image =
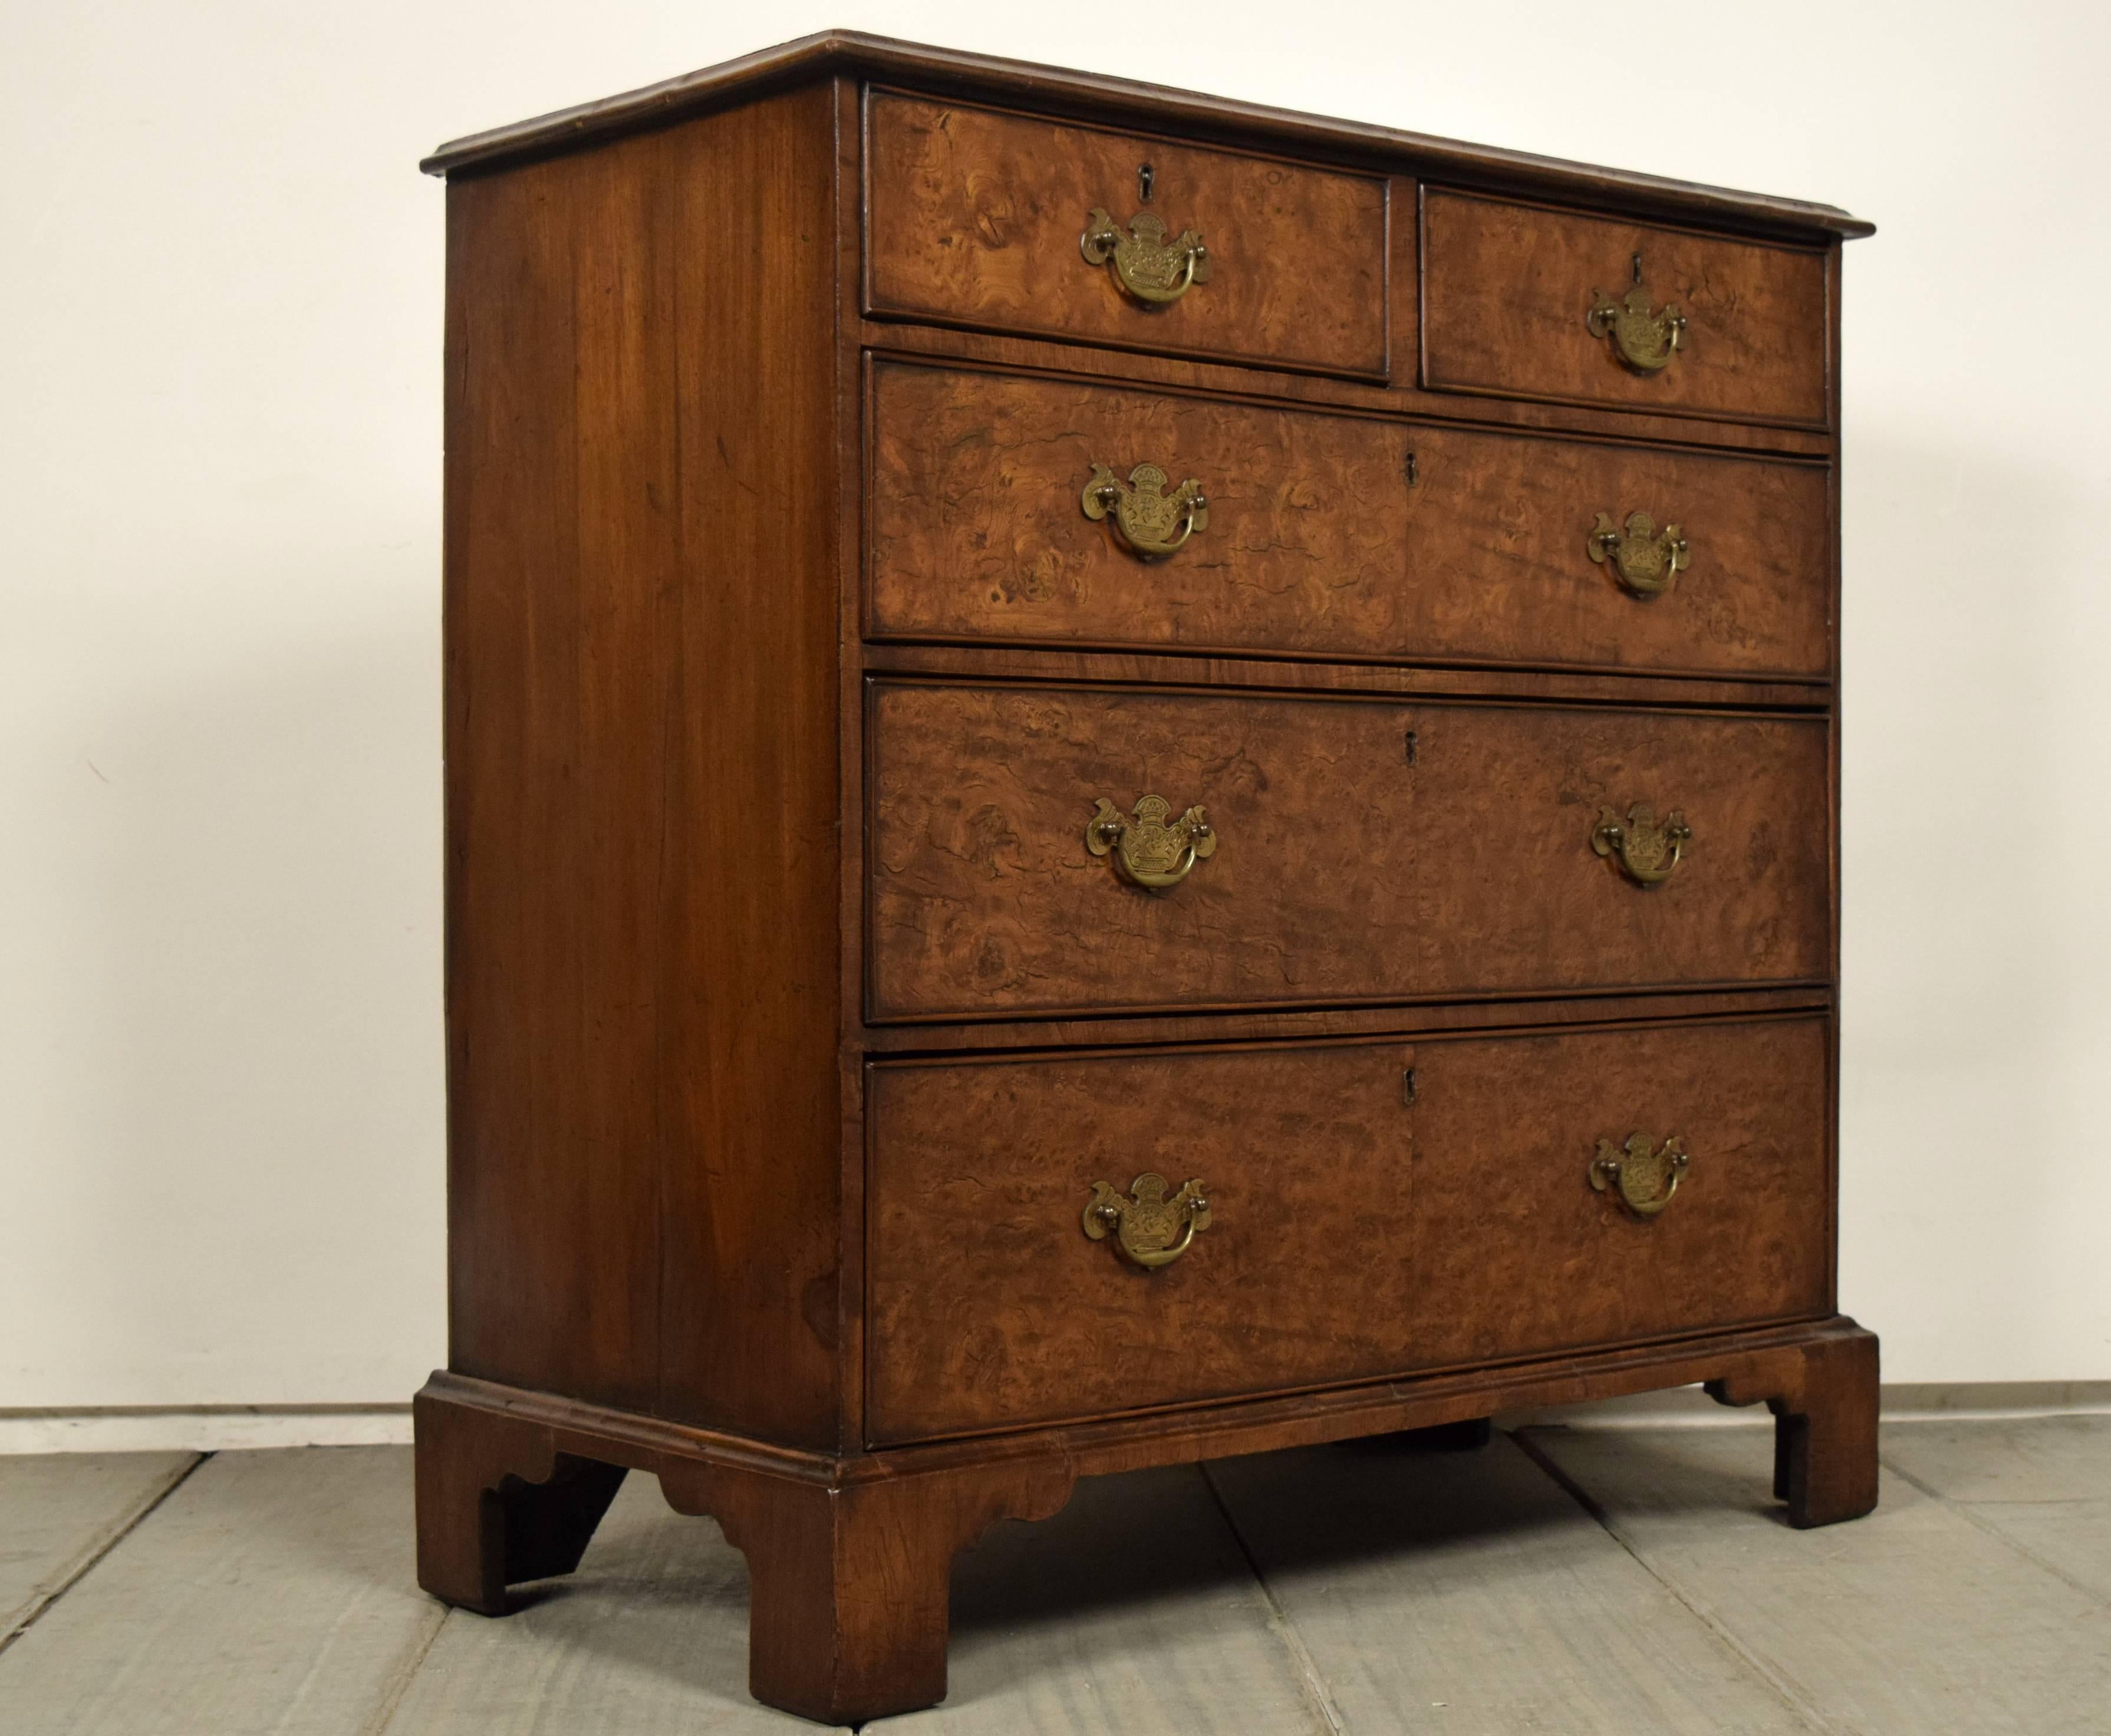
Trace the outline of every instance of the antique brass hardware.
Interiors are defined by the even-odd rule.
[[[1599,1192],[1616,1191],[1623,1204],[1639,1218],[1649,1219],[1659,1214],[1668,1206],[1691,1161],[1681,1139],[1672,1137],[1659,1148],[1651,1135],[1637,1132],[1628,1138],[1623,1149],[1601,1138],[1587,1172],[1591,1188]]]
[[[1112,856],[1115,867],[1124,879],[1147,889],[1169,888],[1185,878],[1198,861],[1214,854],[1218,839],[1201,805],[1190,807],[1178,820],[1168,823],[1172,805],[1161,797],[1148,793],[1136,802],[1129,819],[1124,820],[1107,798],[1096,798],[1095,816],[1086,824],[1085,841],[1089,852],[1095,857]]]
[[[1105,1239],[1111,1230],[1120,1253],[1135,1265],[1147,1270],[1165,1266],[1185,1253],[1196,1233],[1210,1225],[1210,1207],[1200,1179],[1188,1179],[1170,1199],[1166,1197],[1167,1181],[1162,1175],[1150,1171],[1137,1177],[1126,1199],[1106,1181],[1096,1181],[1081,1220],[1085,1235],[1096,1241]]]
[[[1673,303],[1653,310],[1648,292],[1637,278],[1637,284],[1618,302],[1594,289],[1593,304],[1587,316],[1587,326],[1593,337],[1610,337],[1614,351],[1623,363],[1637,372],[1653,375],[1668,366],[1677,352],[1688,321]]]
[[[1091,211],[1079,243],[1083,258],[1094,266],[1110,264],[1124,290],[1150,306],[1166,305],[1178,300],[1193,284],[1209,280],[1210,257],[1200,234],[1190,228],[1168,242],[1166,223],[1151,212],[1139,212],[1125,228],[1114,222],[1105,209],[1096,207]]]
[[[1610,807],[1601,806],[1589,840],[1595,852],[1602,858],[1617,854],[1621,866],[1636,883],[1651,887],[1668,879],[1678,864],[1684,848],[1691,841],[1692,831],[1681,811],[1673,809],[1660,823],[1649,803],[1631,805],[1624,820]]]
[[[1082,504],[1085,516],[1096,522],[1110,516],[1116,534],[1124,545],[1143,560],[1157,560],[1175,553],[1195,532],[1206,529],[1209,515],[1208,499],[1197,479],[1186,479],[1169,494],[1164,492],[1169,477],[1162,468],[1149,463],[1136,466],[1125,483],[1117,479],[1110,466],[1094,461],[1092,478],[1083,492]]]
[[[1628,515],[1623,526],[1616,527],[1610,516],[1600,511],[1587,539],[1587,551],[1591,561],[1603,566],[1609,561],[1623,584],[1634,595],[1652,597],[1671,589],[1677,573],[1688,566],[1691,550],[1679,525],[1668,523],[1659,532],[1650,514],[1637,511]]]

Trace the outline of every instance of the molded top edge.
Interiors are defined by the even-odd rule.
[[[1451,175],[1476,189],[1586,202],[1793,237],[1854,239],[1874,233],[1874,225],[1831,205],[1781,198],[1478,145],[1074,70],[923,46],[839,29],[824,32],[629,92],[447,142],[420,164],[437,176],[581,148],[607,135],[634,131],[840,72],[900,80],[910,88],[1022,102],[1057,114],[1223,140],[1264,142],[1373,165],[1403,168],[1437,181]]]

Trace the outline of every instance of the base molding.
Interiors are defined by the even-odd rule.
[[[0,1456],[54,1453],[241,1450],[362,1445],[409,1446],[412,1440],[412,1412],[408,1402],[382,1404],[48,1407],[0,1409]],[[2111,1381],[1887,1383],[1879,1388],[1879,1413],[1885,1425],[2111,1416]],[[1526,1407],[1496,1414],[1500,1427],[1559,1426],[1581,1429],[1674,1427],[1715,1428],[1765,1425],[1769,1416],[1718,1407],[1697,1385],[1618,1396],[1576,1405]]]
[[[1795,1527],[1824,1525],[1865,1514],[1877,1502],[1877,1340],[1850,1319],[1835,1319],[1523,1364],[986,1437],[837,1455],[793,1449],[441,1371],[415,1397],[419,1581],[443,1602],[490,1616],[506,1612],[511,1584],[572,1571],[626,1471],[654,1475],[676,1511],[712,1516],[748,1560],[751,1584],[750,1688],[763,1702],[826,1723],[854,1723],[934,1704],[945,1693],[951,1557],[998,1519],[1045,1519],[1062,1508],[1078,1477],[1405,1430],[1447,1429],[1469,1441],[1480,1421],[1500,1409],[1582,1402],[1698,1382],[1725,1406],[1765,1406],[1777,1422],[1775,1488]]]

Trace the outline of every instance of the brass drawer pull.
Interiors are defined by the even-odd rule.
[[[1193,284],[1209,280],[1210,259],[1199,233],[1188,228],[1168,242],[1164,221],[1149,211],[1134,216],[1126,229],[1115,223],[1105,209],[1093,208],[1079,241],[1082,256],[1094,266],[1110,263],[1124,290],[1147,305],[1166,305],[1178,300]]]
[[[1600,511],[1586,541],[1589,558],[1597,565],[1610,564],[1624,587],[1636,595],[1651,598],[1672,589],[1676,574],[1689,565],[1690,548],[1679,525],[1668,523],[1659,531],[1650,514],[1637,511],[1628,515],[1623,526],[1616,527],[1610,516]]]
[[[1659,1214],[1669,1205],[1691,1161],[1681,1139],[1672,1137],[1659,1148],[1650,1134],[1637,1133],[1630,1136],[1623,1149],[1601,1138],[1587,1172],[1591,1187],[1598,1192],[1616,1191],[1623,1203],[1637,1216],[1646,1220]]]
[[[1638,280],[1619,302],[1594,289],[1593,304],[1586,317],[1587,328],[1593,337],[1610,338],[1614,353],[1625,366],[1639,373],[1655,374],[1667,367],[1676,356],[1687,324],[1686,316],[1671,302],[1653,310],[1648,292]]]
[[[1106,1181],[1096,1181],[1081,1220],[1085,1235],[1096,1241],[1105,1239],[1112,1230],[1120,1254],[1141,1268],[1152,1270],[1170,1264],[1185,1252],[1197,1232],[1210,1227],[1210,1208],[1200,1179],[1188,1179],[1169,1200],[1166,1196],[1167,1181],[1153,1171],[1137,1176],[1126,1200]]]
[[[1095,815],[1084,829],[1087,851],[1095,857],[1112,856],[1115,868],[1124,879],[1151,890],[1169,888],[1183,879],[1198,861],[1213,855],[1218,841],[1201,805],[1191,807],[1176,820],[1168,823],[1172,805],[1161,797],[1149,793],[1136,802],[1130,817],[1125,820],[1108,798],[1096,798]]]
[[[1600,858],[1617,855],[1621,867],[1637,884],[1651,887],[1668,879],[1682,858],[1683,848],[1692,840],[1692,830],[1680,811],[1673,810],[1659,823],[1651,806],[1644,802],[1631,806],[1624,820],[1612,808],[1601,806],[1590,840],[1593,850]]]
[[[1148,462],[1134,467],[1125,484],[1117,479],[1110,466],[1096,461],[1081,499],[1085,517],[1095,522],[1110,518],[1118,539],[1133,552],[1146,561],[1163,558],[1178,551],[1194,533],[1207,528],[1209,502],[1197,479],[1186,479],[1169,495],[1164,492],[1169,477],[1163,469]]]

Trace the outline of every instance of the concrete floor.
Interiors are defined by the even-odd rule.
[[[1814,1534],[1790,1532],[1767,1495],[1771,1436],[1764,1429],[1532,1429],[1463,1456],[1351,1445],[1093,1480],[1050,1523],[1000,1525],[956,1567],[951,1697],[942,1708],[869,1726],[891,1732],[1264,1736],[1282,1733],[1896,1733],[1896,1736],[2111,1732],[2111,1418],[1899,1423],[1886,1430],[1882,1505],[1868,1520]],[[0,1729],[10,1736],[528,1736],[810,1730],[745,1694],[746,1570],[710,1522],[673,1516],[647,1479],[631,1478],[578,1574],[502,1622],[443,1611],[414,1586],[408,1451],[372,1448],[0,1459]]]

